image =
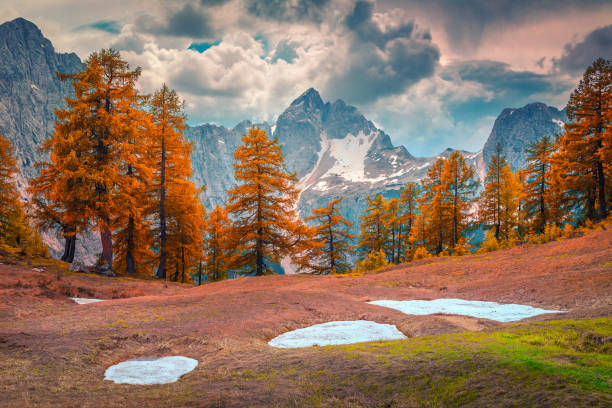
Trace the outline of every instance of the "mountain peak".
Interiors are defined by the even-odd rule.
[[[565,112],[540,102],[534,102],[519,108],[505,108],[495,121],[493,128],[483,149],[483,156],[487,164],[494,153],[498,143],[503,146],[505,156],[513,170],[517,170],[525,166],[525,158],[524,151],[527,146],[538,141],[545,136],[553,137],[563,130],[563,125],[567,120]]]
[[[44,38],[42,33],[38,27],[32,22],[21,17],[15,18],[17,19],[0,24],[0,29],[4,29],[13,31],[17,30],[43,38]]]
[[[318,91],[313,88],[309,88],[296,99],[291,103],[291,106],[297,106],[303,104],[305,108],[313,108],[320,109],[325,105]]]

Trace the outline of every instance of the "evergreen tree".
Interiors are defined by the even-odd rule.
[[[571,122],[567,124],[565,133],[559,140],[559,150],[554,156],[554,170],[556,174],[555,180],[562,185],[557,187],[564,191],[566,195],[583,213],[589,220],[604,220],[608,215],[611,198],[610,187],[612,174],[610,170],[611,154],[611,138],[612,82],[612,62],[599,58],[586,70],[578,86],[571,95],[567,108],[567,114]]]
[[[243,138],[243,145],[239,146],[235,153],[235,177],[240,184],[228,191],[228,212],[233,220],[233,232],[234,244],[240,255],[235,267],[242,267],[246,273],[254,273],[259,276],[271,272],[269,262],[279,262],[283,257],[294,255],[304,250],[314,231],[299,220],[295,207],[299,191],[295,188],[296,176],[285,171],[281,149],[276,139],[270,140],[264,130],[254,127]]]
[[[352,252],[353,248],[352,241],[354,237],[348,231],[352,224],[341,216],[339,212],[342,198],[339,198],[328,203],[326,207],[315,209],[312,216],[305,220],[315,222],[315,233],[313,239],[315,244],[310,246],[299,258],[298,263],[300,271],[305,270],[317,274],[324,274],[343,273],[348,271],[352,268],[346,258]]]

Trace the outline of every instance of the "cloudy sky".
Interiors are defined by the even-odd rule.
[[[482,147],[496,117],[504,107],[519,107],[536,100],[562,108],[581,74],[596,56],[612,59],[612,2],[605,0],[413,0],[103,0],[2,0],[0,14],[6,21],[21,16],[37,24],[60,52],[75,52],[83,59],[99,48],[116,47],[131,64],[144,69],[139,85],[143,92],[151,92],[165,82],[178,91],[185,100],[190,125],[211,122],[231,127],[243,119],[273,122],[285,107],[310,86],[320,91],[324,100],[342,99],[356,107],[390,135],[395,144],[404,144],[414,155],[433,155],[448,147],[475,151]]]

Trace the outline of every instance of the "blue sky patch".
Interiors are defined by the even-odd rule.
[[[209,42],[191,43],[188,49],[198,51],[196,52],[202,53],[212,47],[220,44],[220,39],[219,41]]]
[[[121,30],[121,26],[119,22],[114,20],[101,20],[95,22],[77,27],[74,31],[91,30],[97,30],[113,34],[119,34]]]

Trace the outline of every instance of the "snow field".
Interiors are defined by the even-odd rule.
[[[406,338],[394,325],[377,323],[370,321],[359,320],[355,321],[335,321],[319,324],[285,333],[271,340],[268,345],[279,348],[291,348],[308,347],[316,345],[320,346],[349,344],[372,341],[404,339]]]
[[[479,318],[484,318],[494,320],[501,322],[510,322],[519,320],[537,315],[548,313],[562,313],[563,311],[535,308],[527,305],[513,304],[502,304],[494,302],[474,301],[459,299],[436,299],[431,301],[423,300],[412,300],[404,301],[384,300],[372,301],[367,303],[390,308],[398,310],[406,314],[419,315],[426,315],[440,313],[469,316]]]
[[[125,361],[109,367],[105,373],[105,380],[109,380],[119,384],[133,384],[140,385],[165,384],[175,382],[183,375],[194,370],[198,364],[197,360],[181,356],[168,356],[165,357],[139,358]]]

